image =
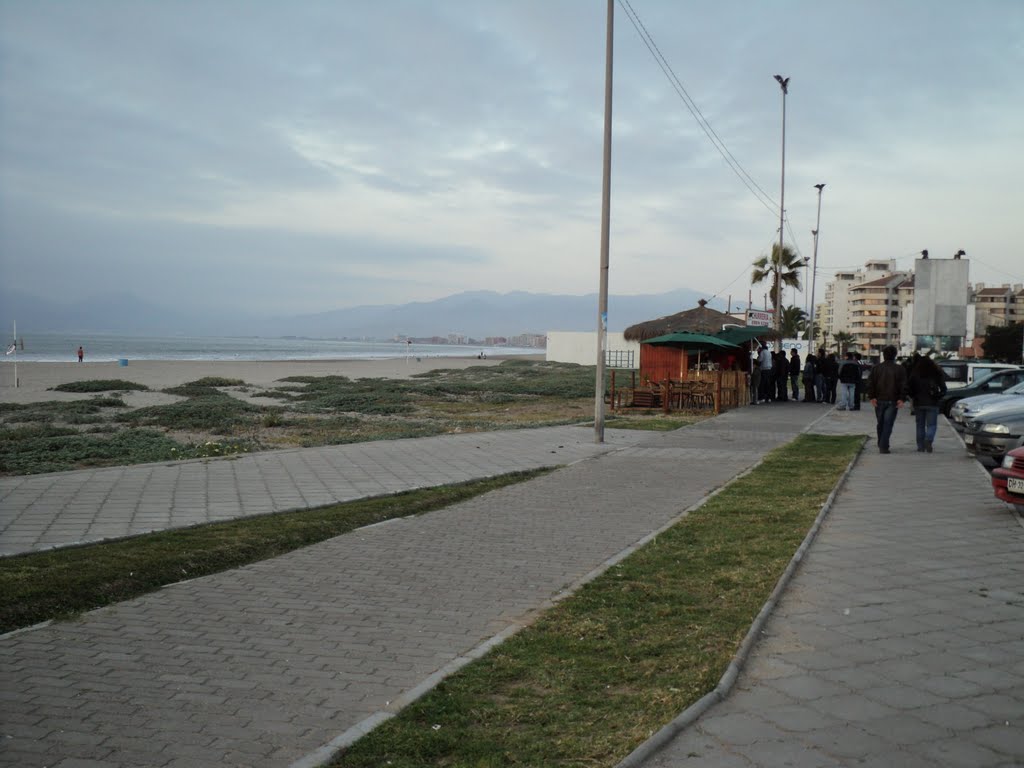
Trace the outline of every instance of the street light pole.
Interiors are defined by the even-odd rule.
[[[826,186],[824,182],[814,185],[818,192],[818,201],[816,229],[812,231],[814,239],[812,275],[811,303],[810,314],[810,339],[812,349],[814,342],[815,314],[815,303],[816,265],[818,246],[818,239],[820,228],[820,219],[822,190]]]
[[[786,115],[786,97],[788,93],[788,85],[790,78],[774,75],[782,90],[782,161],[780,205],[779,244],[778,257],[775,266],[775,276],[777,283],[776,287],[775,326],[776,335],[775,346],[776,351],[781,351],[781,289],[782,279],[780,271],[783,256],[784,242],[784,213],[785,169],[785,137]]]
[[[612,97],[614,0],[607,1],[605,93],[601,231],[597,355],[595,385],[595,413],[594,426],[596,443],[604,443],[604,401],[605,353],[607,333],[608,274],[609,268],[611,144],[612,132]]]

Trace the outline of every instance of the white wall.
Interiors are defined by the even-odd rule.
[[[583,365],[597,365],[597,332],[572,332],[548,331],[547,338],[546,361],[575,363]],[[635,341],[626,341],[622,332],[607,332],[606,352],[633,351],[633,368],[639,369],[640,343]]]

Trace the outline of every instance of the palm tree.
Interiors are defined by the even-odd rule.
[[[841,356],[847,351],[847,346],[852,345],[856,338],[850,333],[843,331],[838,331],[834,334],[833,339]]]
[[[771,278],[771,300],[773,307],[777,308],[776,303],[779,293],[778,279],[780,274],[783,288],[788,286],[799,290],[801,286],[800,277],[800,270],[805,267],[805,261],[800,258],[788,247],[784,246],[781,251],[781,258],[778,244],[772,246],[771,257],[763,256],[753,263],[752,284],[757,284]]]
[[[784,338],[799,338],[801,333],[807,330],[807,316],[804,310],[794,305],[791,305],[783,308],[781,316],[781,332]]]

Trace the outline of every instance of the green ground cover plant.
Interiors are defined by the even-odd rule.
[[[190,458],[189,446],[183,446],[158,432],[147,430],[90,433],[71,428],[46,425],[28,425],[18,428],[0,430],[0,472],[15,474],[62,471],[74,468],[112,466],[134,463],[170,460],[181,457]]]
[[[259,415],[266,413],[265,409],[245,402],[212,388],[202,388],[201,392],[179,402],[163,405],[146,406],[118,415],[116,420],[128,425],[142,427],[160,427],[172,430],[209,432],[214,435],[232,435],[252,429],[258,422]]]
[[[770,454],[758,468],[741,478],[656,539],[543,615],[540,620],[453,676],[333,759],[332,768],[455,766],[613,766],[648,737],[715,686],[826,499],[863,442],[863,437],[803,436]]]
[[[145,535],[111,542],[0,558],[0,631],[7,631],[133,598],[174,582],[228,570],[289,552],[383,520],[420,514],[451,505],[498,488],[531,479],[550,470],[544,469],[515,473],[474,481],[360,500],[315,509],[267,515]]]
[[[61,384],[51,388],[52,391],[79,393],[118,391],[148,391],[148,386],[129,381],[117,379],[107,380],[86,380]]]

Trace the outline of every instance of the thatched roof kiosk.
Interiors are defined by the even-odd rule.
[[[642,342],[655,337],[675,332],[688,331],[713,335],[721,331],[724,325],[737,323],[735,317],[706,306],[708,301],[701,299],[698,307],[671,315],[633,325],[624,330],[625,340]]]
[[[683,343],[677,345],[651,344],[643,343],[659,336],[686,331],[714,336],[722,335],[724,340],[743,346],[745,351],[708,352],[704,357],[730,367],[737,363],[741,370],[748,371],[750,363],[745,350],[752,338],[756,337],[762,340],[773,338],[777,335],[771,328],[765,327],[754,328],[740,325],[735,317],[708,307],[706,300],[701,300],[696,308],[628,327],[623,334],[627,340],[641,342],[639,368],[640,378],[654,381],[687,379],[693,355],[688,354]]]

